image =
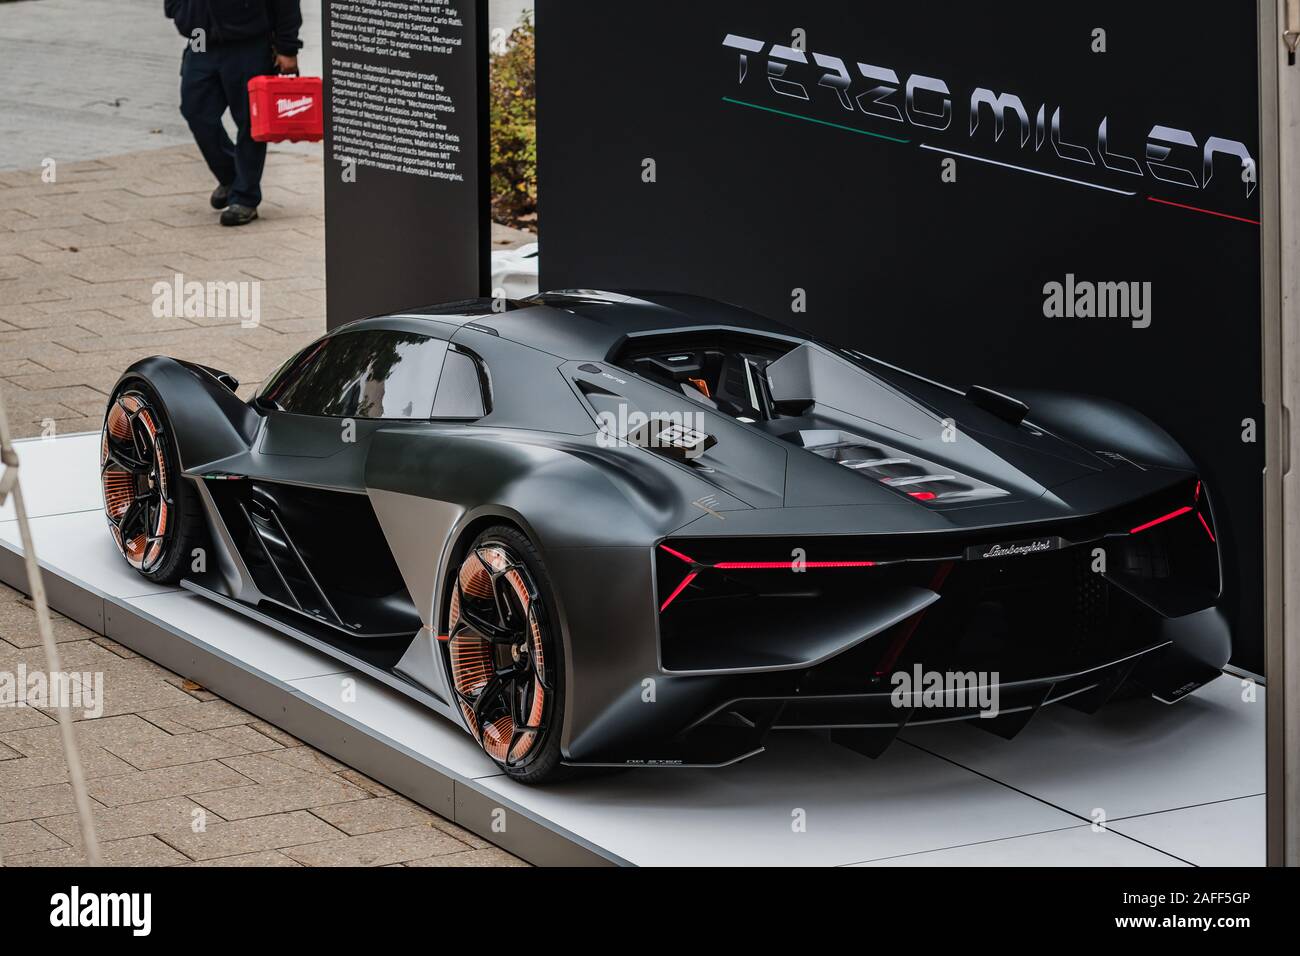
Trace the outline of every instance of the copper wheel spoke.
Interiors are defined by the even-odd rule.
[[[130,419],[131,423],[132,443],[136,458],[142,462],[150,462],[153,458],[155,453],[153,437],[149,433],[140,415],[136,414]]]
[[[504,627],[511,629],[515,633],[521,632],[526,624],[526,616],[518,598],[506,575],[505,571],[494,574],[492,582],[494,595],[499,619]],[[525,619],[522,624],[516,624],[521,618]],[[515,570],[511,568],[506,570]]]
[[[115,541],[129,563],[142,572],[149,573],[163,561],[166,553],[166,536],[172,524],[173,499],[168,493],[171,470],[165,456],[164,436],[158,415],[139,392],[127,390],[116,396],[107,409],[101,439],[101,482],[107,519],[114,530]]]
[[[534,654],[530,653],[529,660],[533,676],[536,681],[546,693],[553,693],[554,689],[545,673],[545,660],[540,667]],[[527,629],[530,645],[534,626],[534,612],[530,606],[527,624]]]
[[[494,542],[477,546],[465,556],[454,578],[448,625],[448,663],[457,703],[475,737],[494,760],[513,770],[528,763],[547,729],[554,691],[546,677],[538,594],[526,567],[502,544]]]
[[[147,474],[151,467],[149,462],[137,459],[130,455],[125,454],[118,448],[116,439],[110,437],[108,443],[108,454],[104,466],[113,465],[126,472],[133,475]]]
[[[146,526],[145,522],[147,518],[146,509],[147,503],[145,499],[138,498],[130,504],[117,525],[124,538],[134,537],[139,534],[146,534]],[[138,524],[139,528],[134,527]]]
[[[491,644],[513,644],[517,640],[515,633],[499,625],[488,620],[481,615],[470,610],[462,604],[461,615],[466,622],[471,625],[481,639]]]
[[[497,701],[504,686],[502,681],[494,675],[477,695],[474,701],[473,708],[475,719],[482,726],[488,703]]]

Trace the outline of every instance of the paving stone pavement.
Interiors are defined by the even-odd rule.
[[[269,155],[261,220],[236,230],[220,227],[206,199],[213,183],[195,147],[188,145],[58,165],[56,182],[43,182],[39,169],[0,173],[0,383],[17,436],[99,430],[106,398],[122,369],[138,358],[160,352],[222,368],[242,380],[246,394],[284,360],[323,331],[325,298],[321,164],[319,157],[275,150]],[[158,300],[157,284],[174,285],[179,275],[184,282],[240,282],[250,305],[257,294],[260,310],[255,328],[235,317],[196,314]]]
[[[44,182],[40,169],[0,172],[0,386],[16,437],[99,430],[107,396],[122,370],[138,358],[161,353],[223,369],[240,380],[244,397],[286,359],[325,330],[323,167],[320,155],[271,149],[263,185],[262,219],[238,229],[222,228],[207,201],[213,182],[194,145],[186,145],[57,165],[55,182]],[[235,283],[249,306],[256,300],[256,325],[241,319],[234,308],[187,309],[160,296],[162,287],[178,283]],[[531,235],[494,224],[493,246],[504,249],[533,239]]]
[[[134,710],[75,722],[104,861],[110,865],[283,866],[496,866],[525,864],[506,852],[123,647],[59,616],[55,621],[65,668],[103,672],[106,689],[120,681],[149,685],[150,693],[133,693]],[[55,718],[48,711],[26,707],[1,707],[0,712],[0,855],[5,866],[69,866],[83,863],[82,844]],[[0,584],[0,671],[15,672],[19,664],[44,668],[32,609],[19,593]]]
[[[324,330],[322,164],[314,154],[273,150],[268,162],[262,220],[237,230],[220,228],[205,201],[212,184],[195,147],[186,145],[59,165],[55,183],[42,182],[39,169],[0,173],[0,385],[16,435],[99,430],[108,393],[123,368],[142,356],[164,353],[222,368],[240,378],[245,396],[281,362]],[[522,865],[521,861],[188,681],[57,614],[53,625],[65,668],[105,673],[104,715],[78,721],[78,735],[106,863],[121,865],[423,865],[458,866]],[[46,711],[0,706],[0,852],[6,865],[72,865],[81,861],[80,839],[55,721]],[[243,328],[238,318],[155,316],[154,283],[185,280],[259,283],[261,312],[257,327]],[[0,586],[0,672],[45,668],[32,608],[16,591]],[[496,245],[514,245],[531,237],[496,226]]]
[[[325,296],[321,150],[316,144],[273,145],[268,159],[261,220],[240,229],[222,229],[206,200],[214,185],[177,112],[179,38],[161,15],[160,0],[32,0],[0,4],[0,386],[16,436],[99,430],[107,396],[122,369],[141,357],[161,353],[225,369],[241,380],[245,397],[284,360],[324,330]],[[317,865],[522,865],[521,861],[184,679],[56,614],[53,627],[67,668],[105,673],[105,714],[76,723],[105,860],[117,865],[282,866]],[[0,706],[0,855],[6,865],[74,865],[83,859],[57,726],[48,711]],[[246,329],[239,319],[155,309],[155,283],[174,283],[178,274],[186,281],[254,283],[260,297],[258,323]],[[0,585],[0,672],[45,667],[31,605],[16,592]],[[304,73],[319,73],[319,0],[304,0]],[[494,225],[493,247],[511,248],[535,237]],[[42,177],[44,158],[55,160],[53,182]]]
[[[123,368],[142,356],[163,353],[223,368],[240,378],[245,396],[281,362],[324,330],[323,218],[320,159],[308,153],[273,151],[268,162],[262,220],[237,230],[222,229],[205,201],[212,184],[195,148],[187,145],[59,165],[55,183],[42,182],[39,169],[0,173],[0,383],[16,435],[99,430],[108,393]],[[122,865],[521,865],[521,861],[186,680],[57,614],[53,626],[66,668],[104,672],[105,715],[78,721],[78,734],[106,863]],[[41,709],[4,707],[0,709],[0,852],[6,865],[72,865],[81,861],[80,840],[55,721]],[[262,315],[256,327],[244,329],[238,319],[154,316],[154,282],[172,282],[179,273],[186,281],[259,282]],[[16,591],[0,586],[0,671],[45,668],[32,608]],[[498,246],[528,238],[497,227]]]

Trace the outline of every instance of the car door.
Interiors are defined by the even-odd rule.
[[[212,493],[261,596],[277,611],[287,611],[342,634],[378,639],[408,639],[421,625],[365,491],[363,478],[370,437],[379,429],[429,424],[448,347],[444,339],[410,329],[365,327],[328,335],[281,368],[259,392],[253,403],[264,419],[249,455],[234,469],[244,480],[220,483]]]

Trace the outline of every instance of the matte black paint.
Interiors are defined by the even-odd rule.
[[[934,714],[899,714],[869,675],[893,622],[932,605],[938,620],[957,613],[1005,570],[1028,602],[1067,584],[1055,567],[1087,560],[1087,548],[1101,543],[1122,560],[1130,529],[1192,496],[1196,478],[1185,455],[1159,427],[1124,408],[1037,394],[1019,425],[949,389],[833,350],[735,308],[681,295],[551,293],[496,314],[486,299],[428,313],[369,319],[342,330],[392,328],[444,338],[482,358],[490,385],[490,412],[477,421],[343,420],[245,405],[209,372],[163,357],[145,359],[123,374],[153,384],[176,435],[186,479],[201,483],[216,506],[209,513],[214,548],[234,542],[228,566],[247,565],[256,587],[238,595],[227,576],[211,572],[188,585],[364,668],[459,723],[446,683],[420,686],[396,661],[446,624],[446,585],[470,540],[488,523],[513,522],[539,547],[554,585],[569,690],[561,741],[568,762],[645,765],[722,765],[758,751],[768,727],[823,725],[863,752],[879,751],[906,721],[934,719]],[[1228,628],[1217,610],[1218,549],[1193,537],[1202,564],[1173,585],[1142,583],[1143,602],[1120,573],[1109,575],[1117,608],[1143,628],[1110,636],[1087,668],[1059,666],[1052,653],[1009,663],[1027,672],[1004,686],[1022,717],[997,724],[1009,734],[1044,703],[1072,696],[1099,704],[1132,675],[1171,700],[1216,675],[1230,652]],[[622,367],[651,343],[730,341],[738,334],[765,337],[775,355],[799,347],[816,349],[836,375],[856,376],[885,420],[876,422],[812,402],[765,422],[745,423]],[[785,433],[812,423],[884,437],[1009,491],[989,501],[926,504],[793,443]],[[731,574],[711,569],[717,559],[788,558],[793,545],[816,557],[866,556],[885,564],[862,578],[758,578],[774,610],[767,630],[747,641],[743,614],[714,614],[706,628],[690,625],[694,597],[659,611],[686,567],[656,546],[668,538],[698,562],[699,586],[733,602]],[[601,437],[581,382],[598,381],[642,410],[698,413],[716,442],[695,462]],[[970,547],[1046,536],[1061,538],[1060,559],[971,560]],[[405,582],[422,579],[394,562],[394,537],[428,544],[411,560],[434,563],[433,595],[412,594]],[[946,562],[962,586],[946,593],[929,578]],[[440,502],[435,512],[391,511],[391,500]],[[955,421],[962,440],[943,447],[935,438],[945,417]],[[710,721],[730,701],[744,701],[745,720]],[[1126,454],[1110,458],[1092,448],[1099,436],[1121,442]],[[933,622],[920,627],[940,649],[957,639]],[[1199,614],[1166,621],[1160,608],[1171,601]],[[800,593],[808,587],[824,596],[824,614]],[[1159,548],[1169,530],[1156,529],[1141,544]]]

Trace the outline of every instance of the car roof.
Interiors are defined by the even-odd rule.
[[[411,322],[428,322],[431,334],[446,338],[463,326],[477,329],[567,359],[604,359],[628,337],[709,329],[730,329],[801,342],[809,338],[794,329],[733,305],[687,294],[635,291],[557,290],[518,300],[501,301],[487,298],[449,303],[354,323],[347,327],[411,327]]]

